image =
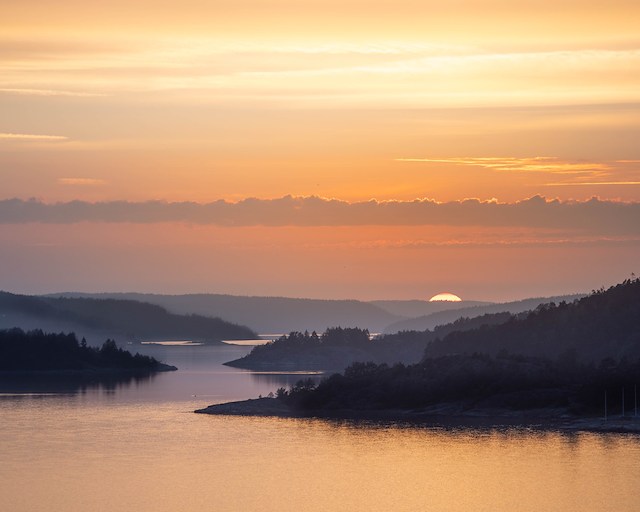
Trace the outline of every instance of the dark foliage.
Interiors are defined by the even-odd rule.
[[[378,363],[413,363],[421,358],[428,343],[455,330],[465,330],[505,322],[512,317],[509,313],[486,314],[475,318],[461,318],[450,324],[436,327],[433,331],[405,331],[372,339],[367,329],[334,327],[327,329],[322,335],[312,332],[293,332],[265,345],[255,347],[250,354],[238,360],[227,363],[232,366],[256,369],[287,369],[308,370],[312,369],[335,370],[342,370],[354,361],[372,361]]]
[[[451,333],[429,344],[423,361],[412,365],[396,364],[354,363],[341,374],[333,375],[315,387],[312,382],[302,382],[287,391],[280,390],[278,396],[300,410],[353,410],[416,409],[445,404],[461,409],[507,409],[558,408],[577,413],[602,412],[605,392],[611,412],[623,412],[622,389],[627,391],[627,410],[635,397],[636,385],[640,383],[640,280],[634,279],[608,289],[595,291],[589,296],[571,304],[545,305],[526,315],[508,318],[506,322],[492,326],[485,324],[476,329],[464,332],[449,326]],[[429,333],[398,333],[399,338],[428,340]]]
[[[617,360],[623,357],[634,359],[640,358],[640,279],[632,279],[612,287],[607,290],[601,289],[584,298],[571,303],[550,304],[542,305],[528,314],[515,317],[501,324],[465,332],[457,330],[429,344],[424,357],[434,357],[450,354],[468,354],[479,352],[495,355],[505,352],[552,358],[565,357],[574,357],[581,361],[599,361],[604,358],[611,357]]]
[[[129,352],[118,347],[113,340],[106,340],[101,348],[88,347],[83,340],[79,343],[74,333],[46,333],[40,330],[25,332],[18,328],[6,330],[0,330],[0,371],[42,371],[75,370],[98,370],[102,369],[125,370],[155,370],[162,366],[155,358],[137,354],[133,355]]]
[[[259,354],[270,352],[302,351],[308,348],[324,346],[346,346],[359,347],[368,345],[370,340],[369,331],[365,329],[336,327],[327,329],[322,335],[318,335],[314,330],[311,334],[307,331],[303,333],[295,331],[281,337],[264,345],[260,345],[253,348],[252,353]]]
[[[622,408],[622,388],[627,390],[626,411],[633,407],[635,385],[640,382],[640,360],[633,363],[626,361],[616,363],[608,360],[599,365],[567,365],[547,359],[508,355],[496,357],[475,354],[468,356],[444,356],[408,366],[367,363],[354,363],[342,374],[335,374],[316,385],[310,380],[301,381],[287,391],[279,390],[277,396],[301,411],[418,409],[443,404],[455,405],[461,411],[472,409],[528,410],[538,408],[561,408],[577,414],[597,414],[603,411],[604,392],[607,392],[610,411],[619,414]]]
[[[352,361],[370,357],[370,350],[371,344],[369,332],[365,329],[336,327],[327,329],[321,336],[314,332],[292,332],[264,345],[257,346],[246,356],[238,360],[225,363],[230,366],[235,366],[243,368],[268,369],[342,369]]]

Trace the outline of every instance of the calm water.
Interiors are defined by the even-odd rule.
[[[249,351],[246,347],[170,347],[148,346],[142,349],[180,367],[180,371],[156,376],[149,380],[102,387],[80,387],[59,383],[53,393],[37,384],[28,389],[5,386],[0,401],[0,509],[4,511],[342,511],[604,511],[638,511],[640,506],[640,438],[627,435],[562,434],[519,431],[458,431],[314,420],[220,417],[193,414],[192,410],[217,402],[257,396],[297,380],[301,376],[255,375],[219,365]]]

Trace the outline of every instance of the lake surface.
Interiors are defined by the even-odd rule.
[[[251,418],[198,415],[191,411],[209,404],[264,395],[297,381],[301,375],[254,374],[220,365],[249,351],[249,347],[165,346],[141,346],[141,350],[181,369],[143,380],[99,386],[64,383],[3,386],[0,390],[0,509],[13,512],[74,511],[413,511],[638,511],[640,506],[640,437],[631,435],[542,433],[524,430],[451,430],[383,424],[297,419]]]

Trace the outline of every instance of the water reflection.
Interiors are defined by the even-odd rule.
[[[247,372],[252,377],[250,378],[258,383],[258,384],[270,386],[276,388],[283,387],[288,388],[294,385],[301,380],[311,379],[316,384],[327,376],[322,372],[289,372],[285,373],[271,372]]]
[[[44,375],[2,376],[0,380],[0,398],[39,397],[47,398],[47,396],[65,394],[71,395],[76,394],[85,394],[89,392],[115,396],[118,392],[132,387],[149,386],[157,375],[153,373],[142,373],[138,374],[84,375]]]
[[[137,378],[81,381],[24,379],[17,382],[0,381],[0,414],[4,434],[0,446],[0,484],[3,509],[15,512],[104,512],[108,510],[230,512],[240,510],[272,512],[311,512],[331,510],[474,512],[599,512],[603,510],[637,512],[640,494],[637,483],[640,437],[616,434],[564,433],[517,428],[479,429],[379,421],[227,417],[196,415],[192,411],[215,402],[254,397],[305,378],[322,379],[322,375],[246,373],[220,364],[246,352],[247,348],[146,346],[142,349],[180,368],[176,371]],[[24,399],[14,399],[12,393],[20,394]]]

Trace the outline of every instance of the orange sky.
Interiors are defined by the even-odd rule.
[[[277,0],[156,2],[119,0],[108,2],[24,0],[3,5],[0,30],[0,199],[37,198],[45,203],[73,201],[240,201],[248,197],[317,196],[351,201],[432,199],[442,202],[476,198],[512,203],[534,196],[584,201],[592,197],[633,203],[640,200],[640,8],[638,1],[612,1],[605,7],[598,1],[382,1],[378,2]],[[584,246],[584,233],[564,233],[581,243],[549,249],[537,235],[515,253],[498,244],[491,249],[435,245],[411,254],[377,249],[343,277],[334,265],[353,258],[352,250],[336,244],[334,230],[317,228],[206,228],[216,242],[212,266],[233,261],[231,274],[207,273],[204,259],[189,272],[166,277],[183,261],[176,255],[143,280],[137,266],[100,281],[91,262],[82,260],[53,280],[46,261],[18,256],[32,254],[26,234],[70,240],[82,232],[87,259],[101,246],[99,231],[72,225],[20,225],[1,219],[4,235],[0,248],[17,258],[10,272],[5,264],[0,277],[11,290],[96,289],[164,290],[375,298],[431,296],[445,289],[461,295],[463,287],[475,298],[498,298],[596,287],[627,277],[638,254],[636,241],[598,241],[596,252]],[[189,240],[192,227],[176,224],[148,227],[120,223],[111,244],[139,264],[157,248],[142,247],[126,252],[131,236],[152,240]],[[248,243],[275,268],[280,257],[268,242],[276,238],[289,251],[288,277],[274,271],[256,275],[256,260],[235,257]],[[436,235],[388,226],[373,235],[365,229],[367,243],[394,245],[396,239],[425,241]],[[455,239],[473,239],[484,226],[468,226],[455,234]],[[344,227],[347,239],[360,240],[362,228]],[[310,238],[319,242],[310,254],[300,249]],[[557,267],[544,258],[564,259],[566,263]],[[115,254],[112,265],[116,274],[121,257]]]

